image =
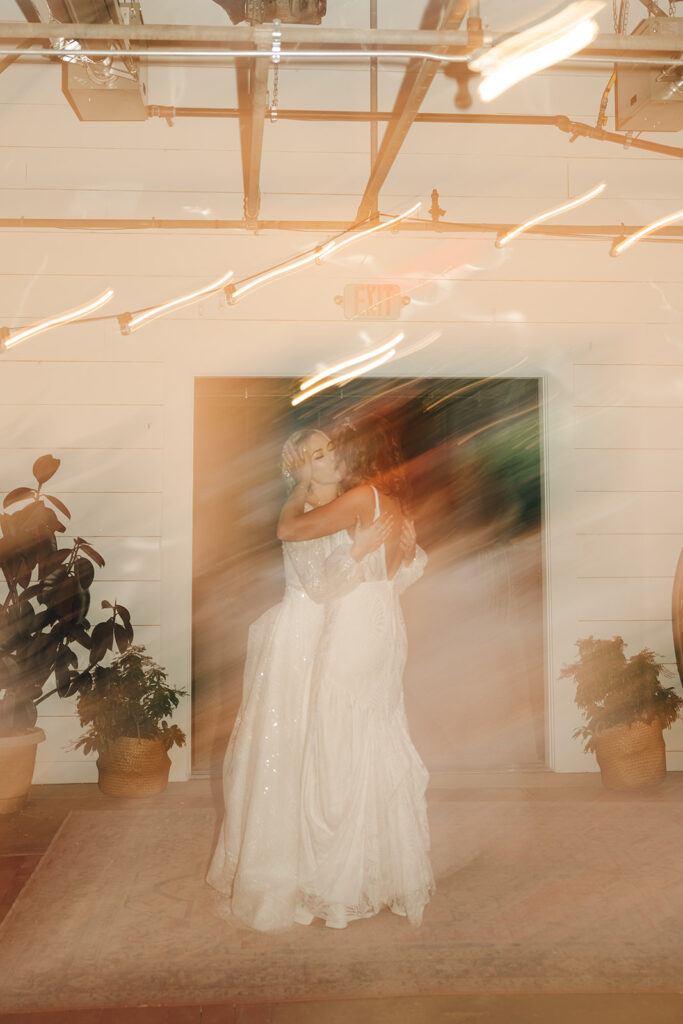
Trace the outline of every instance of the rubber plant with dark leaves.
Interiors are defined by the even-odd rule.
[[[105,559],[84,539],[77,536],[69,546],[58,546],[56,535],[67,531],[54,509],[70,520],[70,511],[57,497],[43,492],[43,487],[58,470],[61,461],[48,454],[37,459],[32,468],[38,487],[19,487],[7,493],[3,501],[3,509],[20,506],[13,511],[0,513],[0,565],[8,591],[0,607],[0,737],[29,732],[37,722],[37,706],[56,692],[63,698],[87,691],[93,686],[93,670],[115,644],[122,653],[131,645],[134,636],[129,613],[123,606],[102,600],[102,607],[111,611],[111,617],[94,625],[89,622],[90,589],[95,573],[94,564],[103,568]],[[79,647],[88,652],[87,664],[80,668]],[[57,685],[45,692],[45,687],[52,678]]]

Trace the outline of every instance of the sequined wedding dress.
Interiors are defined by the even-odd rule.
[[[350,557],[351,542],[345,531],[315,540],[283,544],[285,591],[282,602],[266,612],[250,626],[244,675],[242,701],[223,761],[223,787],[225,813],[206,879],[216,891],[215,912],[224,918],[232,915],[258,930],[275,930],[292,926],[296,907],[300,835],[300,792],[302,760],[308,708],[311,667],[323,627],[325,612],[323,603],[346,593],[359,583],[365,570]]]
[[[407,650],[406,632],[398,594],[422,574],[427,557],[419,547],[412,565],[402,567],[391,580],[387,578],[384,546],[362,559],[363,584],[329,605],[313,673],[311,703],[302,773],[302,850],[298,920],[303,925],[318,915],[331,927],[343,927],[351,920],[371,916],[385,906],[417,926],[434,887],[425,794],[429,774],[410,740],[401,685]],[[379,514],[379,500],[375,491],[375,519]]]

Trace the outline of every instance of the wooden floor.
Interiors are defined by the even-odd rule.
[[[508,995],[480,993],[466,995],[305,1001],[255,1004],[234,1002],[218,1005],[146,1006],[0,1014],[0,1024],[179,1024],[348,1024],[499,1024],[653,1024],[679,1024],[683,1019],[683,994],[635,993],[594,995],[533,993]],[[0,818],[0,919],[4,917],[41,858],[68,811],[142,807],[142,802],[105,797],[95,784],[33,786],[27,805],[21,812]],[[577,799],[594,799],[601,782],[596,775],[564,776],[548,773],[473,775],[451,780],[457,788],[510,788],[572,789]],[[156,800],[179,807],[215,804],[215,796],[209,779],[194,779],[185,783],[173,783]],[[680,800],[680,787],[669,788],[665,798]],[[40,956],[39,934],[36,941],[36,956]]]

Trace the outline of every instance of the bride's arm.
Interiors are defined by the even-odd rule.
[[[343,529],[354,530],[358,518],[363,522],[371,518],[373,506],[373,494],[369,485],[362,485],[352,489],[333,501],[316,509],[304,512],[307,487],[306,482],[300,482],[296,487],[283,507],[278,524],[277,535],[280,540],[289,541],[309,540],[332,534]]]

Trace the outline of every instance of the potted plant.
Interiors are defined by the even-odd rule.
[[[60,461],[49,454],[36,459],[32,469],[38,487],[18,487],[4,495],[3,510],[17,506],[13,511],[0,513],[0,565],[8,593],[0,603],[0,814],[15,811],[25,803],[34,770],[37,744],[45,739],[44,731],[36,726],[38,705],[55,693],[66,699],[92,683],[91,672],[115,643],[123,651],[134,638],[129,615],[124,607],[103,602],[111,611],[110,619],[92,626],[87,617],[90,603],[90,587],[94,577],[94,565],[104,566],[104,558],[85,540],[78,536],[68,545],[59,547],[55,535],[67,531],[54,509],[70,520],[70,511],[58,498],[41,490],[59,468]],[[87,665],[79,667],[79,647],[88,652]],[[44,689],[52,677],[57,685],[44,693]]]
[[[562,676],[574,678],[576,685],[575,700],[587,724],[575,731],[574,736],[584,738],[584,750],[595,752],[605,787],[616,789],[628,789],[645,787],[662,781],[666,773],[666,765],[663,729],[671,726],[683,705],[683,701],[672,688],[663,686],[659,676],[671,674],[647,647],[628,659],[624,652],[625,642],[619,635],[610,640],[599,640],[592,637],[577,641],[579,659],[562,670]]]
[[[158,793],[166,788],[171,761],[167,752],[174,745],[183,746],[186,740],[185,733],[176,725],[169,725],[166,720],[171,717],[181,698],[187,691],[171,687],[166,682],[167,673],[146,653],[143,645],[132,645],[123,653],[114,658],[108,667],[99,666],[94,670],[92,686],[81,691],[77,701],[77,708],[81,724],[86,730],[73,746],[86,752],[98,751],[99,788],[108,795],[140,797]]]

